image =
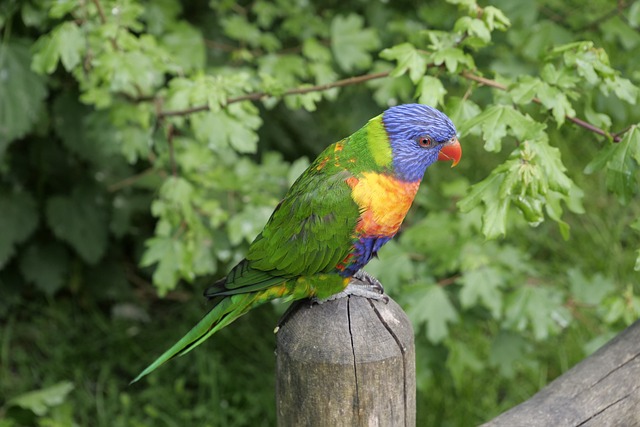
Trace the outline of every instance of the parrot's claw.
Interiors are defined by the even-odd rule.
[[[378,301],[382,301],[386,304],[389,300],[388,296],[384,294],[384,290],[382,284],[375,278],[362,270],[355,273],[352,279],[344,290],[329,297],[324,299],[313,299],[316,303],[321,304],[325,302],[347,297],[352,295],[374,300]]]
[[[371,286],[371,288],[381,294],[384,294],[384,288],[380,281],[362,269],[360,269],[354,274],[353,278],[363,283]]]

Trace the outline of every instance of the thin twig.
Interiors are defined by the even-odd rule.
[[[100,2],[100,0],[93,0],[93,2],[97,9],[100,19],[100,20],[103,25],[107,23],[107,19],[102,6]],[[109,39],[114,50],[118,50],[118,46],[116,41],[115,38],[111,38]]]
[[[97,9],[98,13],[100,17],[101,23],[104,24],[107,22],[106,16],[102,7],[100,0],[93,0],[93,2]]]
[[[174,145],[174,134],[175,130],[173,124],[169,123],[167,133],[167,139],[169,147],[170,164],[171,166],[172,176],[175,177],[177,176],[177,169],[175,160]]]
[[[132,185],[141,179],[155,171],[154,167],[151,167],[135,175],[128,177],[108,186],[107,189],[108,192],[115,192]]]
[[[454,284],[461,276],[462,275],[455,275],[453,276],[444,278],[437,281],[436,284],[437,286],[444,287]]]
[[[496,81],[472,74],[467,71],[463,71],[461,76],[469,80],[475,81],[483,85],[495,88],[504,91],[508,89],[506,85],[504,85]]]

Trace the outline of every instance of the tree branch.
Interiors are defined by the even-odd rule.
[[[386,71],[357,76],[321,85],[309,86],[292,89],[285,91],[282,96],[298,95],[313,92],[323,91],[335,88],[358,84],[371,80],[383,78],[389,76],[390,72]],[[610,138],[615,142],[620,142],[624,134],[630,127],[616,133],[612,134],[586,121],[576,117],[566,115],[565,118],[577,125],[589,131],[605,137]],[[463,71],[460,76],[468,80],[474,81],[480,84],[504,91],[508,90],[507,86],[494,80],[489,79],[472,73],[467,71]],[[207,104],[179,110],[159,111],[158,116],[159,118],[188,115],[198,112],[210,110]],[[264,92],[257,92],[230,98],[226,101],[226,105],[244,101],[256,101],[271,95]],[[533,98],[532,101],[538,104],[542,104],[539,98]]]
[[[622,140],[622,136],[631,128],[629,127],[619,132],[612,134],[588,122],[573,116],[565,115],[566,119],[583,128],[597,134],[604,136],[608,138],[612,138],[613,142],[619,142]],[[462,77],[499,90],[506,91],[508,87],[494,80],[489,79],[464,71],[461,75]],[[542,105],[542,101],[535,97],[531,100],[535,103]]]
[[[386,72],[373,73],[352,77],[321,85],[301,87],[285,91],[281,96],[299,95],[312,92],[325,91],[334,88],[358,84],[371,80],[387,77],[391,73],[388,71]],[[180,110],[160,111],[159,118],[174,116],[186,115],[198,112],[210,110],[208,105],[202,105]],[[247,94],[227,99],[226,105],[244,101],[256,101],[271,95],[264,92],[258,92]]]

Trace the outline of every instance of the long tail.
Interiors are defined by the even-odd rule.
[[[234,321],[255,306],[260,304],[271,298],[265,298],[264,292],[253,292],[233,295],[224,297],[183,337],[141,372],[130,384],[134,383],[153,371],[163,364],[175,357],[184,355],[199,345],[216,332]]]

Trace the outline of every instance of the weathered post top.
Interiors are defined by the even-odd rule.
[[[360,426],[415,426],[416,415],[415,394],[415,352],[412,326],[402,309],[391,299],[387,303],[354,296],[350,296],[319,304],[302,301],[285,316],[277,333],[277,403],[278,423],[279,427]]]

